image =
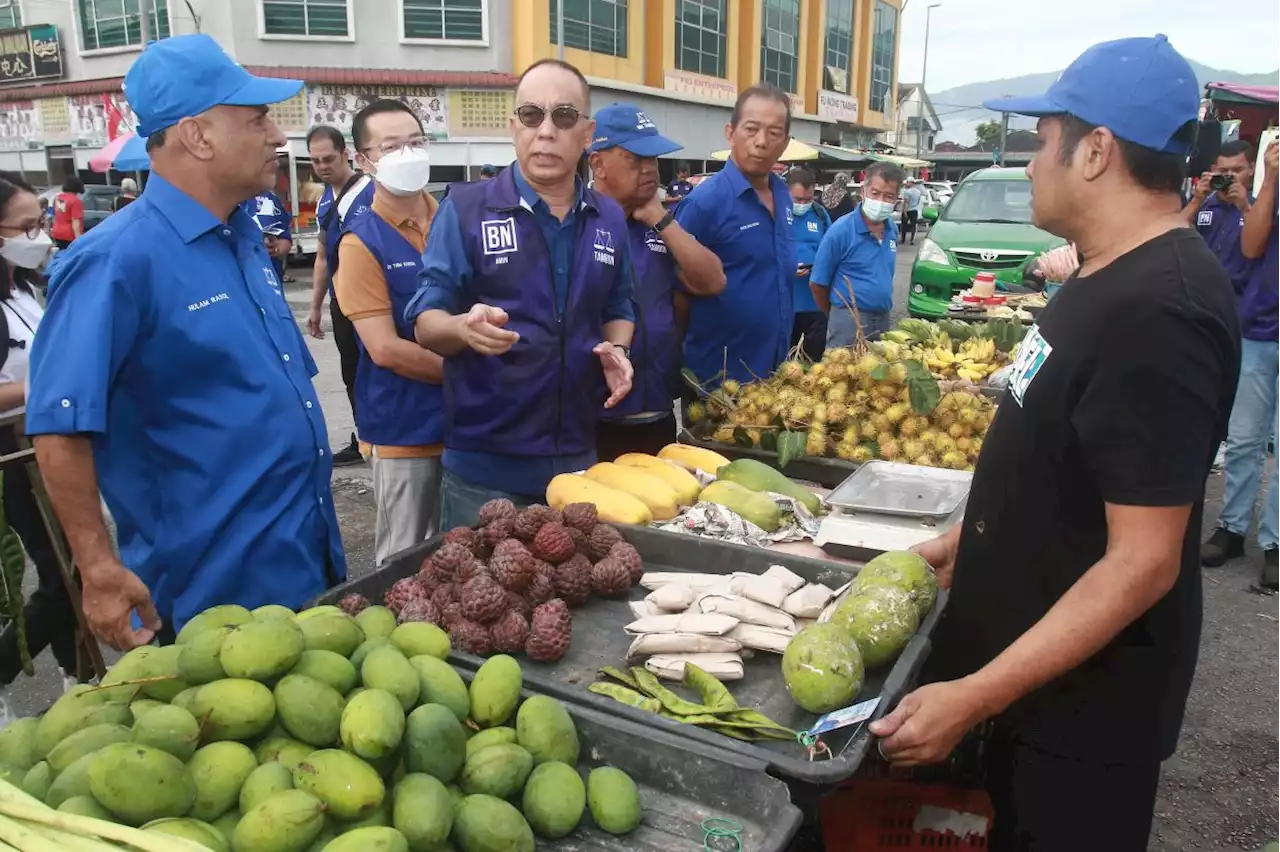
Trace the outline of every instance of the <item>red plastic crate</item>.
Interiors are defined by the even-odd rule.
[[[827,852],[908,852],[942,850],[985,850],[993,813],[991,802],[985,792],[946,784],[924,784],[886,779],[866,779],[852,782],[826,797],[821,804],[821,827]],[[984,831],[961,836],[953,833],[914,828],[918,816],[925,807],[944,809],[979,818],[985,826]]]

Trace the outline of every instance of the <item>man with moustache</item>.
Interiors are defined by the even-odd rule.
[[[239,204],[273,187],[278,169],[276,149],[287,141],[268,115],[268,105],[293,97],[302,81],[252,77],[206,35],[183,35],[150,43],[126,74],[124,87],[151,157],[152,174],[144,194],[61,254],[50,281],[48,307],[32,352],[27,418],[42,475],[82,577],[84,614],[97,637],[122,651],[181,628],[192,616],[215,604],[299,606],[345,575],[345,559],[330,488],[332,468],[324,417],[311,380],[316,372],[257,226]],[[103,521],[99,490],[116,523],[120,550],[118,559]]]
[[[595,461],[595,431],[601,405],[611,409],[627,396],[634,376],[628,352],[633,337],[632,276],[625,215],[616,202],[583,186],[575,171],[593,137],[594,123],[589,116],[589,85],[576,67],[556,60],[542,60],[529,67],[518,80],[510,129],[518,161],[492,180],[454,185],[434,218],[423,261],[420,290],[406,311],[421,345],[443,356],[446,427],[440,527],[474,524],[482,503],[501,496],[523,505],[544,501],[546,485],[558,474],[583,469]]]
[[[797,265],[791,197],[785,181],[771,171],[788,144],[792,108],[787,94],[773,84],[761,83],[741,92],[725,130],[732,151],[723,170],[700,183],[677,210],[676,218],[683,228],[722,260],[726,282],[723,292],[713,296],[692,296],[684,349],[684,364],[705,384],[717,385],[726,378],[743,382],[771,374],[789,350],[793,319],[793,286]]]

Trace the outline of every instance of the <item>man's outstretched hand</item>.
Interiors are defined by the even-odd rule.
[[[519,333],[504,328],[509,320],[508,314],[500,308],[482,304],[475,304],[465,316],[463,333],[464,341],[469,348],[483,355],[500,355],[506,353],[519,339]]]
[[[150,642],[162,625],[147,587],[137,576],[117,560],[97,566],[86,566],[82,571],[82,601],[86,619],[93,634],[113,648],[124,652]],[[135,631],[132,626],[132,615],[137,612],[143,628]]]
[[[607,341],[597,345],[593,350],[601,360],[607,385],[611,394],[604,404],[605,408],[611,408],[618,404],[631,390],[634,372],[630,359],[615,345]]]

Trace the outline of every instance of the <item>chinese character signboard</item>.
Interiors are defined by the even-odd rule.
[[[449,136],[453,137],[508,138],[508,120],[514,108],[514,92],[510,90],[449,90],[448,99]]]
[[[378,99],[389,98],[404,102],[418,115],[429,138],[443,139],[448,137],[448,109],[445,89],[433,87],[319,85],[307,87],[309,125],[323,124],[330,125],[349,135],[354,116],[360,109]]]
[[[738,96],[736,84],[724,79],[678,70],[667,70],[664,74],[664,89],[669,92],[694,96],[703,99],[732,105]]]
[[[286,132],[306,131],[307,127],[307,101],[305,89],[285,101],[269,106],[269,115],[278,128]]]
[[[818,94],[818,116],[822,119],[853,124],[857,124],[859,120],[858,111],[858,97],[821,89]]]
[[[54,25],[39,25],[0,31],[0,84],[58,78],[63,74],[62,59],[57,30]]]
[[[0,151],[16,151],[37,149],[41,146],[42,128],[39,111],[34,101],[16,101],[0,103]]]

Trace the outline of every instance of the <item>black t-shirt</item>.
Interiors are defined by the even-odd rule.
[[[1003,717],[1026,740],[1057,754],[1107,760],[1162,759],[1174,751],[1198,652],[1202,602],[1198,552],[1205,482],[1218,444],[1225,436],[1239,371],[1240,335],[1232,287],[1220,264],[1193,229],[1178,229],[1153,239],[1090,276],[1069,281],[1051,301],[1017,352],[1013,379],[986,436],[967,505],[949,603],[935,635],[929,679],[951,679],[975,672],[1029,630],[1103,554],[1108,540],[1104,503],[1135,506],[1194,505],[1183,544],[1181,572],[1173,590],[1087,662],[1013,705]]]

